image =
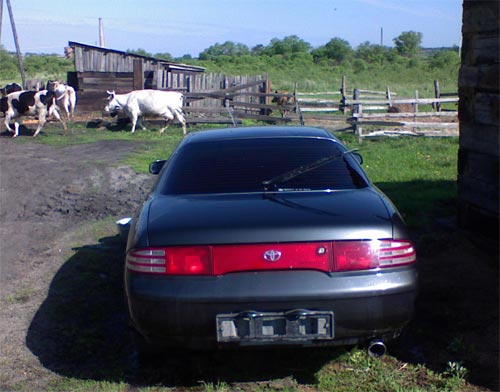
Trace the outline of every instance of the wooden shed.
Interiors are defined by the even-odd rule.
[[[192,75],[203,73],[205,68],[172,62],[161,59],[105,48],[70,41],[68,44],[74,61],[75,72],[68,72],[68,84],[76,89],[78,96],[78,111],[91,111],[100,110],[104,107],[107,96],[106,90],[114,90],[118,93],[125,93],[135,89],[151,88],[153,89],[186,91],[189,84],[189,80]]]
[[[458,162],[458,191],[459,221],[461,226],[498,241],[499,229],[499,162],[500,146],[499,142],[500,128],[500,88],[499,75],[500,71],[499,40],[500,20],[499,1],[463,0],[462,57],[459,79],[459,98],[460,140]]]

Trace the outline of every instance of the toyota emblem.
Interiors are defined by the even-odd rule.
[[[277,261],[281,258],[282,253],[280,251],[276,250],[268,250],[264,252],[263,256],[266,261],[274,262]]]

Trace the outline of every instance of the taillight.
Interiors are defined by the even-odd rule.
[[[209,246],[181,246],[177,247],[157,248],[151,248],[132,250],[127,254],[126,260],[127,268],[132,271],[138,272],[158,274],[181,275],[212,275],[211,252]]]
[[[347,241],[345,242],[339,241],[333,243],[334,271],[342,271],[361,270],[375,268],[378,266],[377,259],[377,250],[372,245],[372,241]]]
[[[416,255],[414,247],[411,241],[403,240],[368,240],[364,241],[344,241],[276,244],[253,244],[198,246],[179,246],[159,248],[150,248],[131,250],[127,255],[126,260],[127,268],[133,272],[170,275],[221,275],[232,272],[253,271],[288,270],[297,269],[322,271],[327,273],[336,272],[367,270],[379,268],[385,268],[410,264],[416,262]]]
[[[390,241],[388,240],[385,241],[379,241],[379,253],[378,257],[379,261],[379,266],[382,268],[402,265],[414,263],[416,260],[416,254],[415,249],[411,241],[395,240]]]
[[[409,264],[416,262],[416,253],[413,245],[411,241],[401,240],[369,240],[367,241],[333,241],[334,271],[347,271],[362,270],[376,268],[384,268]]]

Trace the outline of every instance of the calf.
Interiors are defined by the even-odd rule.
[[[76,93],[73,87],[64,84],[57,81],[53,81],[49,80],[47,83],[46,88],[48,91],[54,93],[57,104],[63,108],[65,112],[68,119],[73,119],[76,105]]]
[[[277,104],[279,107],[280,112],[282,117],[284,118],[289,114],[291,105],[295,103],[295,101],[294,97],[289,94],[287,91],[279,93],[276,89],[275,94],[277,94],[273,97],[272,102]]]
[[[115,112],[121,108],[132,122],[132,127],[131,132],[135,132],[136,126],[139,119],[145,116],[150,116],[163,117],[166,122],[166,126],[159,130],[162,134],[167,127],[168,129],[169,122],[174,120],[174,117],[182,124],[183,134],[186,135],[186,121],[182,109],[184,97],[182,93],[171,91],[147,90],[135,90],[127,94],[117,94],[113,91],[106,91],[109,95],[108,99],[108,103],[104,109],[105,112]],[[141,121],[141,127],[144,128]]]
[[[11,93],[13,92],[22,91],[22,87],[20,84],[16,83],[11,83],[9,84],[8,84],[4,87],[0,89],[0,92],[2,96],[6,96]]]
[[[56,117],[61,123],[65,134],[67,133],[67,126],[61,118],[55,102],[55,95],[45,90],[41,91],[22,91],[14,92],[0,99],[0,106],[1,110],[5,115],[5,123],[7,130],[12,131],[10,124],[11,120],[14,119],[14,133],[13,137],[17,137],[19,133],[19,118],[23,116],[38,116],[38,126],[33,136],[36,137],[46,122],[47,115]]]

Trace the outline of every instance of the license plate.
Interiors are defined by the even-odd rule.
[[[293,310],[286,312],[262,312],[250,311],[238,313],[220,314],[216,316],[217,330],[217,341],[221,342],[270,341],[300,341],[334,339],[334,314],[330,311]]]

